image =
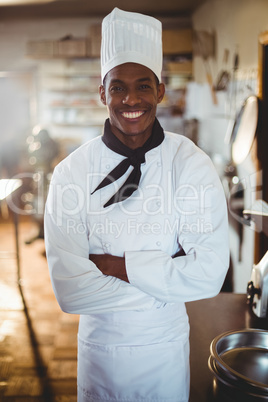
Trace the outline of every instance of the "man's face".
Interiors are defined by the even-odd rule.
[[[135,63],[125,63],[114,68],[107,73],[104,86],[102,85],[99,90],[102,103],[107,105],[112,132],[124,143],[128,146],[135,148],[141,146],[148,139],[151,134],[155,118],[157,104],[161,102],[165,92],[164,84],[157,84],[157,80],[153,72],[146,67]]]

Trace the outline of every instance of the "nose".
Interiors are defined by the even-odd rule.
[[[137,91],[133,90],[132,91],[128,91],[125,95],[122,101],[123,104],[126,104],[130,106],[133,106],[141,102],[140,96],[139,95]]]

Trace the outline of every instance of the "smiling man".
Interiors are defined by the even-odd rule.
[[[215,296],[220,291],[229,265],[227,212],[223,189],[210,159],[189,140],[181,135],[165,132],[156,118],[157,105],[163,100],[165,89],[161,81],[162,55],[161,22],[151,17],[122,11],[116,8],[103,20],[101,59],[102,84],[99,89],[101,102],[107,107],[109,116],[104,125],[103,135],[83,145],[55,167],[47,201],[45,219],[45,240],[51,280],[57,299],[63,311],[80,315],[78,342],[78,402],[136,402],[187,402],[189,398],[189,325],[184,302]]]
[[[125,63],[114,68],[106,74],[104,85],[100,86],[100,97],[103,104],[107,105],[111,130],[116,137],[127,146],[134,149],[142,146],[151,135],[155,119],[157,104],[161,102],[164,96],[165,90],[164,84],[160,84],[154,73],[148,68],[142,65],[134,63]]]

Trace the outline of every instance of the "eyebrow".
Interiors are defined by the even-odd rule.
[[[138,82],[151,81],[153,80],[149,77],[145,77],[140,79],[139,78]]]
[[[113,79],[110,84],[123,84],[126,83],[122,80],[118,79]],[[150,82],[153,80],[149,77],[143,77],[145,78],[141,78],[136,81],[139,82],[144,82],[148,81]]]

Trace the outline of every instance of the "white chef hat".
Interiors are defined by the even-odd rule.
[[[113,11],[104,18],[102,24],[101,62],[101,75],[103,80],[106,74],[113,68],[124,63],[132,62],[143,65],[152,70],[161,82],[162,58],[163,60],[162,49],[162,25],[160,21],[152,17],[137,13],[123,11],[115,7]]]

